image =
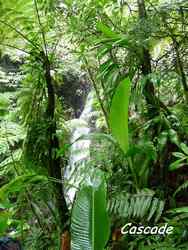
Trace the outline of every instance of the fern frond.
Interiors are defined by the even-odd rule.
[[[11,156],[7,157],[6,159],[1,162],[0,163],[0,175],[6,175],[14,168],[14,164],[16,164],[20,162],[20,159],[22,154],[22,150],[20,149],[18,149],[13,152]]]
[[[182,191],[187,189],[188,187],[188,180],[186,181],[181,185],[179,186],[173,195],[175,197],[177,194],[178,193]]]
[[[3,117],[8,111],[9,104],[9,100],[4,94],[0,94],[0,117]]]
[[[1,123],[0,140],[4,143],[5,141],[12,146],[19,142],[25,138],[25,132],[23,128],[23,127],[14,122],[9,122],[11,121],[3,123]]]
[[[112,214],[118,214],[119,216],[124,218],[141,219],[148,220],[146,221],[154,220],[154,222],[157,222],[160,218],[164,209],[164,201],[161,200],[155,197],[153,193],[147,193],[141,192],[137,194],[131,194],[121,195],[117,197],[113,197],[109,202],[108,207],[109,212]]]

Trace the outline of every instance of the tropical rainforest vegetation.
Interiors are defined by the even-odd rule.
[[[151,250],[175,250],[188,249],[188,99],[188,0],[29,0],[0,0],[0,161],[0,237],[8,236],[20,240],[23,249],[34,250]],[[121,234],[121,228],[127,223],[146,226],[162,226],[166,223],[174,228],[172,234],[125,234]]]

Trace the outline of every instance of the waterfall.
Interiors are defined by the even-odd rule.
[[[88,159],[89,161],[90,155],[90,146],[91,142],[88,138],[86,139],[82,139],[90,133],[91,129],[90,123],[91,121],[91,115],[93,108],[94,94],[92,90],[88,95],[86,101],[84,108],[79,118],[80,119],[75,119],[71,122],[73,123],[75,128],[73,129],[70,142],[71,142],[70,154],[69,163],[65,172],[65,179],[69,183],[69,187],[67,191],[67,195],[69,200],[69,202],[74,200],[75,193],[77,188],[83,177],[82,172],[85,168],[85,164]]]

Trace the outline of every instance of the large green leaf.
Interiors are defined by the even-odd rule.
[[[97,181],[92,185],[88,185],[82,188],[78,193],[77,198],[75,202],[73,207],[71,223],[72,239],[72,250],[103,250],[108,239],[109,235],[109,221],[107,213],[106,190],[106,186],[103,175],[98,183]]]
[[[115,39],[120,39],[121,37],[121,35],[115,32],[109,27],[103,23],[102,22],[98,22],[96,26],[98,27],[96,28],[104,34],[102,35],[106,35],[104,36],[110,38]]]
[[[0,236],[4,234],[2,233],[5,233],[9,225],[8,226],[8,221],[10,214],[10,212],[5,211],[1,211],[0,214]]]
[[[126,153],[129,147],[128,134],[128,109],[129,105],[130,89],[130,85],[131,86],[129,78],[126,78],[119,84],[113,97],[111,107],[109,120],[110,124],[111,131],[113,136],[117,141],[124,152]]]

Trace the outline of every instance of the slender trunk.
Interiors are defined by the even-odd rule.
[[[90,69],[88,66],[88,61],[87,63],[86,57],[84,61],[85,61],[85,62],[89,77],[93,85],[96,95],[100,105],[102,111],[105,118],[106,123],[108,130],[110,129],[107,112],[103,104],[103,101],[101,97],[100,96],[99,90],[97,86],[96,82]]]
[[[62,236],[62,239],[61,250],[70,250],[70,233],[67,231],[65,231]]]
[[[57,157],[56,153],[59,148],[59,142],[56,133],[56,123],[54,118],[55,110],[55,97],[54,88],[51,75],[50,72],[50,63],[47,56],[44,56],[44,61],[45,79],[47,84],[48,96],[48,103],[46,113],[49,125],[48,129],[49,143],[49,164],[48,168],[50,176],[56,179],[61,180],[62,178],[60,157]],[[54,185],[54,189],[56,201],[56,205],[58,210],[59,215],[61,232],[63,233],[69,230],[69,213],[64,195],[63,189],[63,185],[59,184],[60,183],[55,183]]]
[[[152,73],[151,57],[149,49],[143,47],[142,50],[143,55],[141,59],[141,69],[142,73],[145,77],[144,94],[148,109],[148,115],[150,119],[154,118],[155,116],[159,115],[160,111],[160,109],[163,109],[169,116],[170,112],[163,102],[161,102],[159,98],[155,95],[155,89],[153,83],[149,78],[148,75]],[[139,18],[140,22],[145,22],[143,21],[147,19],[147,15],[145,5],[145,1],[143,0],[137,0],[138,7],[139,13]],[[159,177],[165,175],[164,170],[164,168],[156,169],[156,167],[153,168],[152,169],[153,173],[150,173],[152,177],[154,174],[156,170],[158,178],[159,176],[158,183],[161,183],[162,178]],[[152,133],[152,139],[154,139],[158,134],[158,124],[154,124],[154,125],[151,131]],[[150,179],[148,178],[149,179],[145,181],[147,181]],[[152,178],[153,177],[149,178],[152,179]]]
[[[143,46],[142,51],[141,66],[141,70],[143,75],[145,76],[146,80],[144,87],[144,95],[147,103],[148,109],[148,114],[150,118],[154,117],[158,112],[159,110],[159,104],[155,95],[155,90],[154,86],[152,82],[148,77],[148,75],[152,73],[151,60],[149,49],[148,49],[144,47]],[[139,13],[139,18],[141,22],[147,19],[147,15],[146,11],[145,4],[144,0],[137,0],[138,7]]]
[[[188,86],[186,76],[184,69],[183,63],[181,59],[181,57],[179,51],[179,45],[175,38],[173,37],[172,37],[174,49],[176,54],[177,69],[179,76],[180,74],[181,79],[184,92],[184,95],[186,103],[188,104]]]
[[[175,37],[172,29],[167,23],[164,15],[161,15],[163,22],[165,27],[169,33],[170,38],[171,37],[173,44],[174,50],[175,50],[177,66],[177,73],[180,75],[182,84],[183,87],[185,100],[188,105],[188,85],[184,68],[183,62],[182,62],[179,50],[179,46],[178,42]],[[184,19],[184,17],[181,18],[183,18],[182,22]],[[183,32],[184,28],[182,31]]]
[[[177,66],[177,73],[180,75],[182,84],[183,87],[185,100],[188,105],[188,86],[186,76],[184,69],[183,62],[182,62],[179,50],[179,45],[176,39],[173,34],[173,32],[169,25],[167,24],[164,16],[162,16],[162,20],[163,20],[165,26],[169,32],[169,36],[171,37],[173,44],[174,50],[175,50]]]

